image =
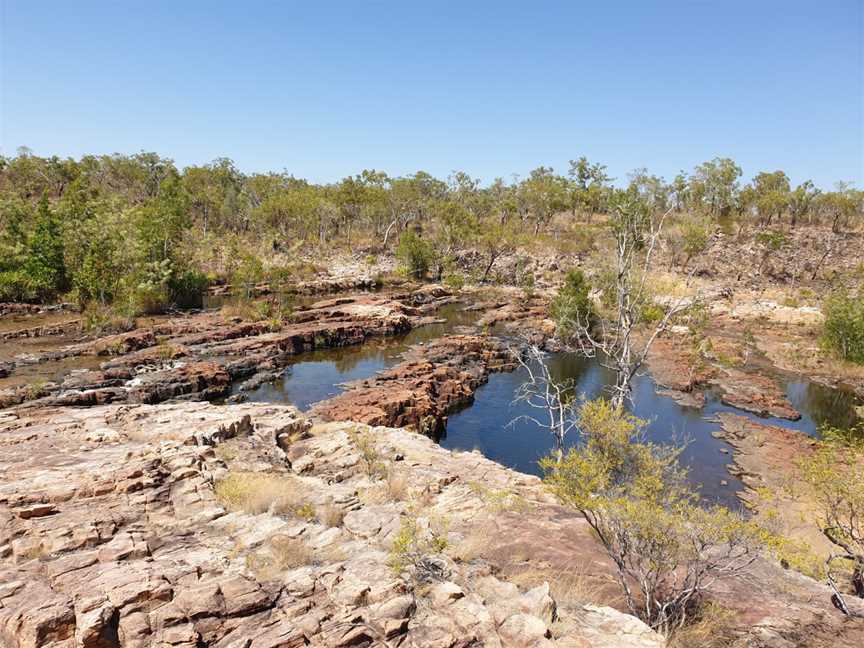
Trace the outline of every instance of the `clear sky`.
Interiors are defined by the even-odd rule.
[[[533,2],[360,2],[78,1],[3,0],[0,33],[0,147],[7,156],[24,144],[40,155],[155,151],[185,166],[230,156],[243,171],[282,170],[324,182],[371,167],[399,175],[423,169],[442,177],[459,168],[488,181],[546,164],[564,173],[569,159],[582,155],[606,164],[617,178],[642,165],[667,178],[714,156],[732,156],[749,174],[782,167],[795,182],[809,177],[825,188],[842,179],[864,186],[862,0],[772,0]]]

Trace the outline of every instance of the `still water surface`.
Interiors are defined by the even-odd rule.
[[[650,440],[660,443],[686,444],[681,460],[690,468],[690,476],[705,498],[738,507],[735,493],[743,484],[726,470],[731,461],[731,446],[711,435],[719,429],[716,413],[731,412],[756,419],[764,423],[792,428],[814,436],[822,423],[846,427],[855,422],[854,406],[857,402],[852,394],[796,378],[785,383],[786,394],[792,405],[803,414],[799,422],[757,417],[723,404],[716,394],[708,393],[704,408],[685,407],[661,392],[647,373],[635,379],[633,413],[648,422],[647,435]],[[344,383],[369,377],[400,362],[402,354],[412,345],[427,342],[474,322],[475,314],[463,311],[459,304],[444,306],[437,314],[447,322],[419,328],[399,338],[373,339],[361,346],[324,350],[302,355],[287,368],[281,379],[247,394],[251,401],[291,403],[305,411],[315,403],[340,393]],[[450,416],[446,433],[440,440],[442,446],[453,449],[469,450],[478,449],[489,458],[526,473],[540,474],[537,462],[554,448],[551,435],[527,420],[512,421],[523,415],[536,413],[524,403],[513,403],[514,393],[526,377],[524,368],[510,373],[491,374],[488,383],[478,389],[473,403]],[[615,378],[598,360],[567,353],[546,356],[553,378],[574,380],[577,394],[589,399],[602,395]]]

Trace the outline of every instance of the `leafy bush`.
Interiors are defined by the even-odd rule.
[[[705,250],[709,243],[711,234],[710,223],[707,219],[693,217],[684,220],[681,226],[681,234],[683,251],[685,255],[685,260],[682,267],[686,267],[692,258]]]
[[[429,580],[434,577],[434,563],[427,560],[429,556],[442,553],[448,546],[445,532],[436,528],[429,520],[408,515],[402,519],[399,531],[395,537],[388,558],[388,565],[396,576],[411,571],[411,576],[418,580]]]
[[[756,241],[768,250],[771,251],[776,251],[782,248],[788,241],[787,237],[783,232],[771,230],[760,231],[756,236]]]
[[[8,270],[0,273],[0,301],[13,302],[25,302],[34,301],[37,297],[37,289],[26,273],[20,270]]]
[[[415,231],[408,229],[401,235],[396,253],[405,271],[412,277],[419,279],[424,277],[434,261],[435,254],[431,244],[420,236]]]
[[[263,265],[259,258],[249,253],[243,255],[239,262],[231,274],[231,283],[234,288],[235,294],[240,295],[248,299],[252,297],[254,292],[255,286],[263,280],[265,276]]]
[[[131,330],[135,327],[134,311],[122,302],[109,305],[98,302],[89,302],[82,311],[82,329],[86,332],[98,335],[109,333],[117,333]]]
[[[566,274],[563,286],[553,300],[551,306],[551,315],[557,326],[558,335],[563,339],[567,339],[575,335],[580,327],[589,326],[594,317],[594,313],[589,296],[590,287],[582,271],[578,269],[572,269]]]
[[[201,308],[203,305],[203,294],[210,282],[207,276],[199,271],[195,270],[188,270],[173,276],[169,282],[169,288],[172,301],[176,307],[185,309],[192,308]]]
[[[136,312],[140,314],[161,314],[166,312],[171,306],[171,298],[167,287],[162,285],[147,283],[142,283],[135,288],[132,294],[132,300]]]
[[[641,310],[641,321],[651,324],[660,322],[666,314],[662,307],[657,304],[652,302],[644,305]]]
[[[23,269],[40,299],[48,299],[69,288],[64,256],[64,245],[60,222],[48,203],[47,197],[43,196],[38,206],[35,225],[27,244],[27,257]]]
[[[617,568],[617,576],[629,610],[657,630],[667,635],[682,627],[699,608],[702,594],[713,580],[742,573],[755,559],[762,540],[762,530],[723,506],[703,507],[686,481],[686,472],[677,464],[680,450],[644,442],[645,422],[603,399],[584,403],[579,413],[578,426],[582,434],[578,445],[570,449],[561,461],[551,456],[541,462],[547,484],[560,499],[580,512]]]
[[[844,292],[836,292],[824,303],[825,319],[822,339],[823,347],[837,354],[840,358],[859,364],[864,364],[864,294],[855,295]]]
[[[464,287],[465,283],[465,279],[463,275],[458,273],[450,273],[445,276],[443,280],[444,285],[454,290],[460,290]]]
[[[857,596],[864,597],[864,424],[847,430],[828,427],[823,427],[820,431],[822,439],[813,451],[797,461],[803,481],[808,486],[808,494],[816,504],[815,521],[822,534],[834,545],[837,550],[826,563],[827,577],[833,581],[838,571],[846,573]]]

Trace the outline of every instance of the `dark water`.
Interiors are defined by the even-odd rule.
[[[659,443],[686,444],[681,459],[690,469],[691,478],[706,499],[738,507],[735,493],[743,484],[726,470],[732,459],[731,446],[711,435],[721,428],[715,417],[718,412],[730,412],[749,417],[764,423],[792,428],[815,436],[821,423],[845,427],[855,422],[854,394],[798,379],[786,382],[786,392],[791,404],[803,414],[799,421],[761,418],[723,404],[716,394],[708,393],[703,408],[686,407],[662,394],[648,374],[635,379],[633,413],[648,422],[646,431],[649,439]],[[419,328],[400,338],[374,339],[361,346],[327,350],[305,354],[288,368],[280,380],[249,393],[249,400],[267,402],[290,402],[305,411],[314,403],[338,394],[343,383],[368,377],[401,361],[401,354],[412,345],[429,341],[474,322],[475,315],[454,304],[446,306],[437,313],[448,322]],[[535,413],[524,403],[513,403],[515,390],[525,379],[525,369],[509,373],[491,374],[488,382],[477,390],[473,404],[450,416],[445,437],[439,440],[443,447],[465,450],[479,449],[485,456],[523,472],[539,475],[538,460],[553,450],[553,440],[550,434],[525,419],[511,423],[520,416]],[[546,356],[553,378],[574,380],[576,394],[589,399],[602,395],[615,378],[598,360],[563,353]]]
[[[304,354],[287,368],[281,379],[248,393],[248,400],[262,402],[289,402],[305,412],[313,404],[336,395],[342,391],[341,384],[370,377],[382,370],[400,363],[402,355],[409,347],[430,341],[457,330],[462,326],[473,324],[477,318],[476,313],[464,311],[462,304],[448,304],[438,310],[434,316],[446,321],[417,328],[402,336],[387,338],[371,338],[361,346],[356,346],[322,350]]]
[[[857,403],[852,393],[798,380],[786,384],[787,398],[802,414],[802,418],[795,422],[769,417],[763,418],[723,404],[716,393],[707,393],[704,408],[687,407],[662,394],[649,375],[639,375],[635,380],[633,413],[648,422],[646,433],[651,441],[668,444],[686,444],[680,460],[689,467],[691,479],[706,499],[737,507],[736,491],[742,488],[741,481],[728,473],[727,466],[732,462],[732,448],[711,434],[721,429],[715,415],[723,411],[738,414],[766,424],[789,427],[815,436],[821,423],[847,427],[856,421],[853,405]],[[526,377],[525,369],[511,373],[493,374],[486,385],[480,387],[471,406],[450,416],[445,436],[440,442],[446,448],[467,450],[479,449],[485,456],[523,472],[540,475],[538,461],[554,449],[554,441],[550,434],[529,421],[521,420],[514,425],[512,420],[533,413],[525,403],[513,403],[514,392]],[[595,359],[588,359],[571,354],[553,354],[547,358],[553,378],[575,380],[577,393],[588,400],[605,394],[607,386],[614,383],[614,375]],[[577,440],[574,435],[568,440],[572,444]]]

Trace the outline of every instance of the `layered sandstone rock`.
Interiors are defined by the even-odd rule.
[[[325,420],[350,420],[371,425],[410,426],[432,437],[439,435],[446,427],[447,415],[456,408],[470,403],[477,388],[486,381],[490,372],[513,369],[514,363],[510,349],[498,338],[480,335],[453,335],[440,338],[428,344],[412,348],[401,363],[368,379],[348,384],[344,392],[315,406],[312,415]]]
[[[29,365],[55,363],[93,356],[104,359],[98,370],[85,370],[68,373],[61,382],[41,381],[36,389],[30,384],[0,389],[0,407],[9,407],[25,402],[35,406],[77,405],[82,406],[121,401],[154,403],[176,398],[207,400],[227,396],[232,382],[258,375],[258,382],[271,379],[297,354],[317,349],[360,344],[371,337],[399,335],[431,320],[421,309],[383,296],[361,295],[321,301],[296,311],[285,325],[227,319],[216,313],[206,313],[155,322],[143,328],[66,346],[36,355],[21,355],[0,364],[0,378]]]
[[[145,646],[414,646],[609,646],[659,648],[664,642],[637,620],[606,608],[586,608],[584,617],[557,603],[545,584],[524,591],[494,575],[498,567],[479,556],[464,562],[444,553],[424,558],[437,567],[431,580],[419,580],[391,568],[392,543],[406,518],[424,529],[447,514],[446,539],[457,547],[489,505],[465,475],[482,472],[484,488],[518,489],[527,504],[549,507],[549,499],[535,479],[513,473],[476,455],[453,455],[421,437],[403,431],[337,423],[313,429],[290,407],[239,405],[221,408],[201,402],[167,405],[116,405],[83,409],[40,410],[27,415],[3,414],[0,424],[0,643],[11,648]],[[232,507],[217,496],[220,480],[236,475],[268,475],[294,490],[272,494],[275,503],[250,510]],[[386,481],[368,474],[353,438],[359,433],[373,435],[376,451],[389,470],[410,473],[410,486],[399,497],[385,496]],[[286,559],[277,548],[300,544],[306,553],[301,561]],[[324,509],[338,509],[342,516],[325,523]],[[293,510],[275,504],[289,494],[295,499]],[[566,636],[555,629],[562,620],[568,622]]]
[[[468,646],[658,648],[664,642],[639,621],[602,604],[616,604],[611,567],[579,517],[556,504],[537,478],[511,471],[475,453],[451,453],[420,435],[397,429],[336,421],[311,427],[292,407],[251,404],[223,406],[194,402],[156,405],[130,404],[7,412],[0,415],[0,639],[9,648],[93,646],[410,646],[421,648]],[[854,645],[864,634],[861,624],[846,621],[830,606],[828,589],[762,560],[748,580],[718,582],[711,596],[732,612],[744,646]],[[413,557],[411,565],[394,568],[394,541],[408,522],[421,538],[433,533],[440,539]],[[587,602],[585,593],[557,585],[574,576],[595,578],[612,589]],[[241,478],[272,485],[238,506],[236,481]]]

